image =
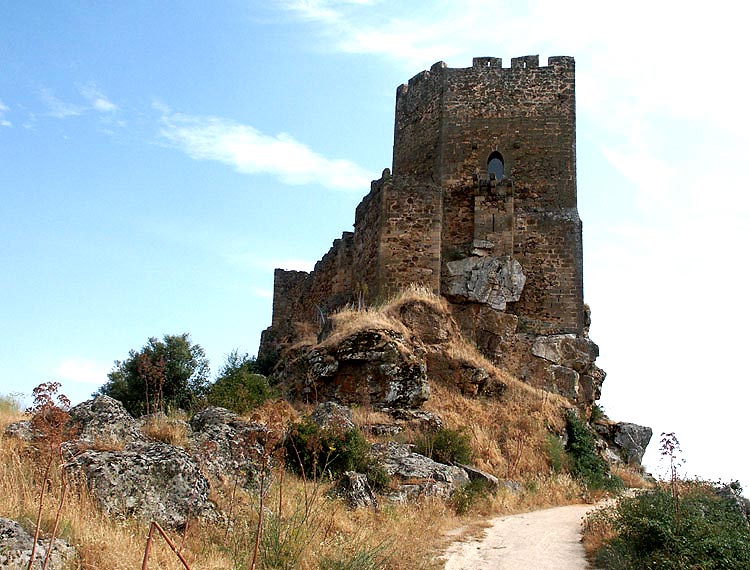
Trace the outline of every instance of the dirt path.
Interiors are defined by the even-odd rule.
[[[585,570],[590,568],[585,559],[583,546],[580,542],[581,523],[584,515],[596,506],[590,505],[573,505],[502,517],[492,520],[484,538],[470,541],[452,543],[444,556],[447,561],[444,570]]]

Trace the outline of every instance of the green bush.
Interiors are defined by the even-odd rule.
[[[605,460],[597,453],[594,435],[589,427],[576,415],[571,413],[567,417],[567,428],[568,442],[566,448],[569,472],[591,490],[603,490],[614,491],[621,490],[624,486],[621,479],[610,474],[609,467]]]
[[[335,477],[346,471],[354,471],[366,474],[370,482],[377,487],[386,486],[387,476],[382,468],[377,465],[370,453],[370,445],[360,431],[355,428],[346,430],[332,426],[320,427],[309,419],[305,419],[292,426],[285,441],[286,460],[289,467],[298,473],[302,472],[309,477],[317,477],[326,476]]]
[[[560,438],[553,434],[547,434],[547,439],[545,449],[551,470],[556,474],[566,471],[568,467],[568,461],[565,449]]]
[[[679,504],[675,504],[676,500],[669,488],[657,488],[634,497],[621,499],[611,512],[611,519],[616,535],[596,553],[595,558],[598,565],[609,570],[678,570],[689,569],[712,570],[747,570],[750,566],[750,531],[742,514],[729,500],[719,497],[709,485],[690,482],[681,492],[677,499]]]
[[[432,434],[425,434],[415,442],[415,451],[432,459],[438,462],[447,464],[456,463],[466,464],[470,462],[471,454],[471,449],[469,441],[469,436],[462,432],[450,429],[442,429]]]
[[[222,367],[216,380],[208,389],[207,399],[210,404],[226,408],[238,414],[245,414],[276,395],[274,389],[270,386],[266,377],[256,373],[256,361],[246,354],[240,355],[236,350],[228,355],[226,363]]]
[[[484,480],[477,479],[472,481],[467,485],[461,488],[454,490],[450,498],[450,504],[458,515],[466,514],[480,499],[487,497],[490,493],[488,485]]]

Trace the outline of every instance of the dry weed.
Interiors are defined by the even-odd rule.
[[[145,436],[150,439],[183,448],[187,447],[190,430],[185,417],[181,415],[152,414],[146,420],[140,429]]]
[[[627,466],[614,465],[611,469],[612,474],[620,478],[627,488],[636,489],[651,489],[655,487],[654,482],[644,478],[642,474]]]

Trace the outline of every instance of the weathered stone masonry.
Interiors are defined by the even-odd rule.
[[[587,337],[587,316],[583,301],[581,226],[576,197],[574,60],[570,57],[549,57],[547,66],[539,67],[538,56],[514,57],[508,69],[499,58],[474,58],[472,67],[452,69],[440,61],[397,89],[392,173],[386,169],[357,208],[353,232],[345,232],[310,273],[276,270],[272,327],[263,333],[261,353],[297,338],[300,323],[314,323],[318,315],[355,301],[375,302],[412,283],[419,283],[450,299],[460,328],[489,356],[527,381],[589,403],[596,399],[604,374],[592,364],[598,349]],[[539,355],[550,353],[531,348],[546,343],[590,355],[587,361],[574,367]]]

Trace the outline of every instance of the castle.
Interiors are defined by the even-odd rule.
[[[475,57],[470,68],[449,68],[441,61],[397,89],[392,172],[386,169],[356,209],[354,232],[345,232],[310,272],[275,270],[272,326],[263,333],[259,355],[295,340],[295,323],[313,320],[351,302],[372,304],[415,282],[450,300],[454,316],[463,331],[487,356],[528,382],[588,405],[598,398],[604,373],[593,364],[599,349],[588,338],[588,312],[583,300],[581,221],[577,212],[576,184],[575,64],[572,57],[549,57],[547,66],[539,66],[539,56],[513,57],[510,67],[503,67],[501,58]]]

